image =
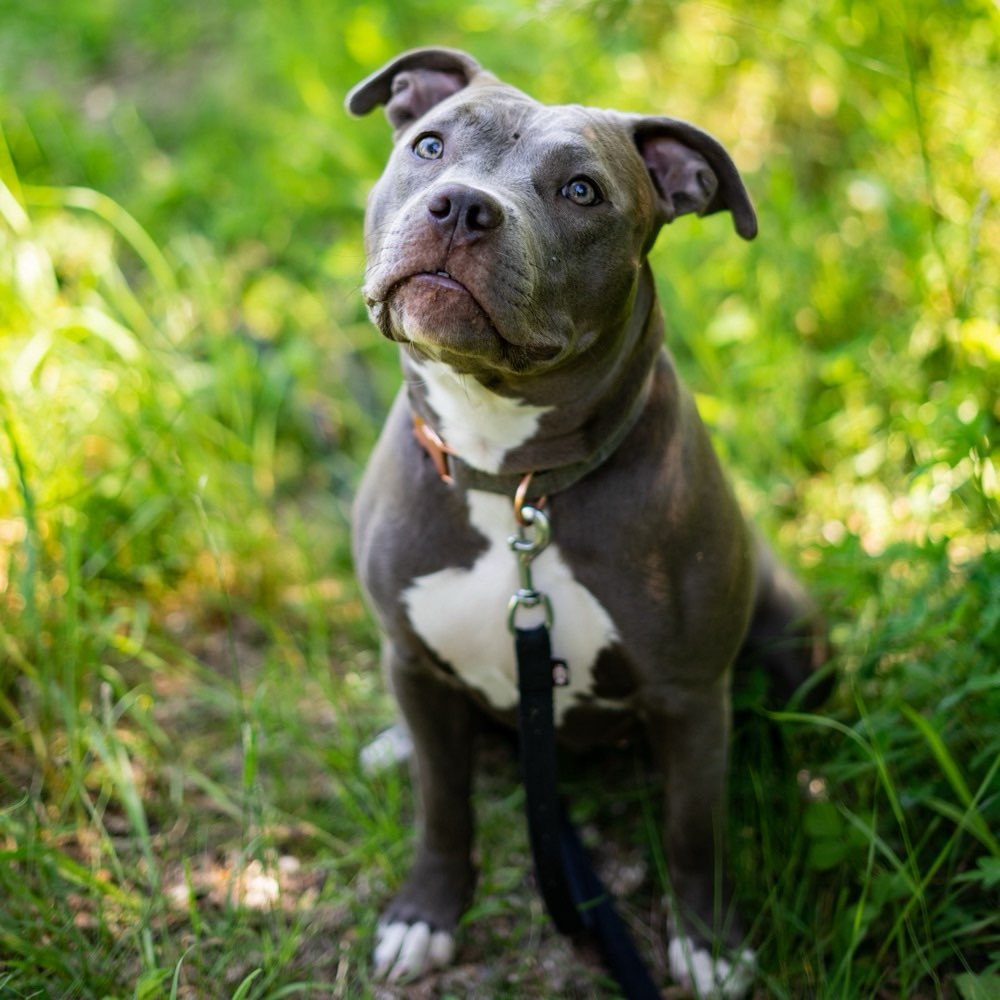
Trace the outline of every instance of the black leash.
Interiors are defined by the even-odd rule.
[[[558,796],[554,712],[554,688],[568,683],[567,665],[552,658],[549,630],[552,614],[547,599],[532,587],[530,563],[549,542],[548,520],[538,508],[522,506],[515,507],[521,529],[510,545],[518,556],[521,586],[510,602],[509,625],[514,634],[518,671],[521,760],[529,835],[537,880],[545,905],[561,934],[572,935],[587,931],[594,935],[605,961],[626,1000],[659,1000],[661,994],[650,976],[571,822]],[[516,619],[519,608],[543,608],[546,622],[529,628],[516,627]],[[535,540],[528,541],[523,529],[529,525],[535,528]]]
[[[562,831],[565,815],[556,793],[557,780],[553,707],[553,666],[548,628],[543,624],[530,629],[516,629],[515,640],[518,668],[520,757],[522,776],[526,792],[526,809],[529,836],[538,885],[547,909],[559,931],[567,935],[578,934],[586,928],[577,904],[579,900],[566,867]]]

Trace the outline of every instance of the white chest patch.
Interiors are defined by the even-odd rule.
[[[446,364],[434,361],[424,361],[412,364],[415,373],[425,384],[428,400],[438,417],[439,425],[436,429],[442,438],[467,463],[487,473],[498,473],[506,453],[529,440],[536,433],[540,417],[554,407],[532,405],[516,399],[499,395],[483,387],[475,378],[458,374]]]
[[[518,585],[517,565],[507,541],[516,528],[509,498],[481,491],[469,491],[468,498],[471,524],[489,540],[489,547],[470,569],[448,568],[416,579],[403,596],[412,627],[429,647],[497,709],[513,709],[518,703],[517,674],[513,638],[507,627],[507,604]],[[549,596],[554,612],[551,640],[553,657],[565,660],[570,668],[570,685],[555,689],[556,720],[560,721],[567,710],[593,689],[593,669],[599,653],[619,638],[609,614],[589,590],[576,581],[554,542],[537,557],[532,565],[534,588]],[[601,707],[623,707],[620,703],[600,701]]]

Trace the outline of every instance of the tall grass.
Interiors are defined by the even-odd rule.
[[[5,469],[1,708],[4,717],[0,876],[0,949],[6,986],[18,995],[105,995],[133,982],[136,995],[159,995],[168,977],[209,983],[220,965],[232,977],[233,954],[205,961],[215,936],[259,938],[257,968],[245,989],[266,987],[263,966],[284,967],[301,936],[297,915],[252,927],[239,903],[270,912],[281,883],[263,872],[282,871],[269,829],[279,813],[262,788],[263,730],[281,722],[312,685],[324,705],[344,704],[338,681],[326,672],[360,616],[351,586],[332,574],[344,572],[344,494],[319,494],[310,512],[282,511],[273,494],[283,447],[277,413],[289,410],[286,359],[272,361],[250,337],[212,326],[184,274],[121,207],[93,191],[3,187],[9,232],[1,264],[9,323],[4,337],[3,434]],[[318,825],[306,824],[302,835],[319,840],[339,864],[352,854]],[[199,942],[197,959],[177,941],[178,898]],[[199,918],[196,898],[206,892],[222,909],[221,924]],[[323,723],[341,746],[354,746],[333,709]],[[207,835],[202,812],[229,818],[217,843]],[[370,696],[372,685],[343,664],[344,682]],[[276,710],[263,703],[268,686],[289,700]],[[211,766],[216,753],[237,747],[238,759]],[[331,590],[349,595],[342,608],[326,607]],[[299,729],[305,753],[315,739]],[[241,954],[236,971],[253,965]]]
[[[543,15],[517,0],[456,11],[439,1],[420,5],[178,6],[165,16],[148,4],[88,8],[59,2],[0,13],[0,988],[2,996],[369,996],[369,940],[380,902],[406,871],[413,805],[400,775],[362,776],[356,749],[392,716],[375,667],[375,638],[351,576],[347,541],[350,494],[397,379],[394,355],[369,328],[360,301],[360,211],[389,141],[381,121],[348,122],[338,106],[345,88],[395,51],[416,42],[461,45],[538,97],[668,112],[706,125],[733,148],[761,211],[762,237],[741,248],[717,219],[668,230],[654,257],[674,349],[749,509],[803,572],[830,617],[842,682],[822,714],[768,713],[751,686],[738,702],[730,831],[737,893],[762,964],[762,997],[996,996],[999,983],[1000,559],[997,546],[1000,232],[995,154],[996,14],[980,7],[881,9],[774,2],[751,14],[726,4],[558,4]],[[601,972],[554,936],[523,876],[528,864],[514,768],[497,750],[479,797],[481,890],[463,929],[462,964],[435,984],[444,996],[606,996]],[[614,831],[599,851],[654,968],[664,969],[656,801],[639,757],[623,779],[594,784],[586,767],[570,781],[584,829]]]

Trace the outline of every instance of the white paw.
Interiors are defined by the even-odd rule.
[[[428,924],[421,922],[413,924],[403,922],[381,923],[377,929],[374,956],[374,975],[376,979],[385,979],[390,982],[415,979],[434,969],[441,969],[451,964],[455,953],[454,935],[443,931],[432,932]]]
[[[720,957],[714,959],[711,952],[698,946],[687,937],[678,937],[671,940],[668,953],[671,972],[674,979],[686,987],[693,989],[700,1000],[738,1000],[744,996],[752,983],[756,973],[756,960],[753,951],[745,949],[728,959]]]
[[[360,761],[362,770],[366,775],[371,776],[384,772],[394,766],[404,763],[410,759],[413,749],[409,731],[401,724],[396,724],[378,735],[360,751]]]

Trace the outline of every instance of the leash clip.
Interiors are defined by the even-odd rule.
[[[550,522],[543,511],[539,508],[522,504],[517,511],[518,531],[507,540],[517,559],[519,580],[519,588],[512,596],[508,605],[508,629],[515,634],[517,629],[516,619],[519,609],[543,608],[545,627],[551,628],[553,617],[551,604],[548,596],[536,590],[533,583],[531,563],[549,544],[551,536]],[[531,538],[527,529],[531,529]]]

